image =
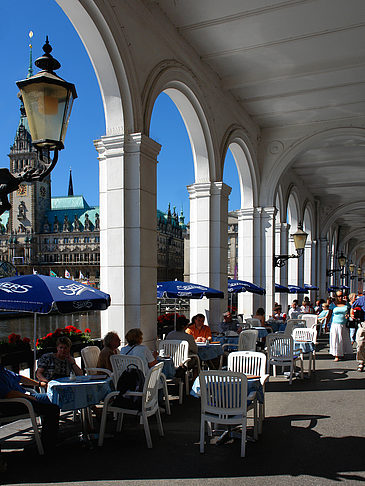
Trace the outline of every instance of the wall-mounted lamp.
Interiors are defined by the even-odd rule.
[[[327,270],[326,275],[328,276],[332,276],[336,273],[338,272],[342,272],[343,268],[346,264],[347,259],[346,258],[343,254],[343,252],[341,252],[341,254],[338,258],[338,263],[340,267],[339,269],[335,269]]]
[[[281,267],[285,265],[286,261],[292,258],[298,258],[303,255],[306,242],[308,235],[307,233],[303,231],[302,223],[299,221],[298,229],[295,233],[291,235],[293,237],[295,248],[298,254],[286,255],[280,255],[274,256],[273,261],[274,267]]]

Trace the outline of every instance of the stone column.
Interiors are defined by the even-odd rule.
[[[266,290],[265,301],[265,308],[266,316],[271,315],[275,298],[274,278],[275,274],[273,260],[275,252],[275,219],[277,211],[276,207],[266,207],[261,209],[261,265],[262,277],[265,283],[264,286]]]
[[[259,256],[259,252],[255,250],[255,238],[256,234],[255,229],[255,220],[260,217],[255,208],[246,208],[237,211],[238,219],[238,279],[250,282],[255,284],[255,261]],[[238,294],[238,313],[242,314],[246,317],[250,317],[256,311],[255,306],[255,294],[248,292],[242,292]]]
[[[188,187],[190,202],[190,282],[204,285],[223,291],[225,295],[224,299],[203,299],[190,301],[190,310],[191,316],[199,312],[204,314],[207,309],[209,315],[209,324],[214,331],[217,327],[223,313],[227,308],[227,263],[228,243],[227,239],[228,229],[228,197],[232,189],[222,182],[208,182],[206,183],[196,183]]]
[[[284,255],[288,255],[288,242],[290,226],[288,223],[280,223],[280,254]],[[282,267],[280,267],[280,283],[285,286],[289,285],[288,284],[288,267],[287,263]],[[288,301],[289,295],[285,293],[280,294],[280,302],[282,306],[283,312],[287,313]],[[291,301],[293,300],[291,297]]]
[[[327,252],[328,244],[327,239],[321,238],[319,241],[319,267],[318,271],[319,279],[318,283],[319,289],[319,294],[321,298],[325,298],[328,294],[327,287],[327,278],[326,274],[327,268]]]
[[[156,172],[157,156],[162,146],[140,133],[135,134],[106,136],[95,142],[95,146],[99,154],[100,168],[100,273],[101,289],[111,295],[111,307],[101,313],[101,331],[102,335],[111,330],[117,331],[123,342],[125,334],[130,328],[140,327],[143,331],[145,344],[153,347],[155,343],[157,323],[156,298],[157,269],[156,200]]]

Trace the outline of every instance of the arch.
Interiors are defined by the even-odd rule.
[[[300,220],[301,216],[299,197],[297,187],[291,184],[288,189],[286,199],[285,206],[286,210],[285,215],[286,213],[286,222],[290,224],[292,229],[296,230],[297,225]],[[292,218],[295,222],[295,229],[292,223],[289,219],[289,211]]]
[[[314,213],[314,209],[313,205],[311,201],[306,201],[303,207],[303,219],[302,217],[303,225],[303,229],[308,233],[308,237],[307,241],[309,242],[313,241],[315,234],[314,230],[315,228],[314,220],[315,222]]]
[[[345,235],[345,236],[342,240],[339,245],[339,250],[343,249],[346,244],[347,243],[353,238],[361,237],[364,236],[364,232],[365,233],[363,228],[358,228],[351,231]],[[365,243],[363,243],[361,244],[365,246]]]
[[[257,165],[254,161],[252,155],[254,152],[251,142],[246,132],[241,127],[232,126],[225,133],[221,146],[221,160],[224,162],[228,149],[230,149],[235,161],[239,177],[241,194],[241,208],[249,208],[257,206],[258,198],[258,190],[257,190],[259,177],[256,169]]]
[[[340,217],[345,214],[352,211],[360,209],[365,209],[365,201],[358,201],[356,202],[347,204],[340,206],[336,208],[330,213],[326,215],[326,219],[322,225],[320,237],[324,237],[331,227],[334,222]]]
[[[221,172],[215,154],[219,152],[215,149],[211,135],[212,129],[208,120],[212,118],[206,115],[208,111],[203,102],[203,96],[200,91],[196,78],[184,65],[173,60],[166,60],[159,64],[152,70],[144,88],[142,97],[143,111],[143,124],[145,133],[149,135],[151,117],[154,104],[160,93],[164,92],[172,99],[181,114],[187,130],[191,145],[193,155],[195,176],[195,182],[213,182],[221,180]]]
[[[114,135],[137,131],[142,117],[140,106],[137,96],[133,97],[132,93],[138,93],[137,85],[134,74],[133,64],[129,57],[129,50],[124,39],[114,32],[118,32],[117,26],[111,31],[115,17],[111,9],[108,21],[93,1],[82,4],[78,2],[69,2],[69,0],[55,0],[69,18],[80,37],[90,58],[96,74],[100,89],[104,108],[106,128],[106,135]],[[117,43],[125,44],[125,49],[119,51]],[[108,6],[104,5],[103,12],[107,11]],[[118,36],[118,42],[114,39]]]
[[[365,139],[365,129],[360,127],[352,127],[350,128],[335,128],[323,130],[309,136],[308,135],[298,140],[279,156],[271,166],[265,166],[262,178],[263,183],[262,184],[260,194],[260,201],[261,205],[266,206],[273,204],[275,191],[282,175],[293,163],[299,154],[309,149],[316,144],[328,138],[345,136],[352,137],[357,137],[361,139]]]
[[[284,199],[283,190],[281,184],[279,184],[276,192],[275,199],[275,206],[277,209],[279,213],[280,219],[280,223],[284,223],[287,222],[287,213],[286,209],[287,201],[284,205]]]

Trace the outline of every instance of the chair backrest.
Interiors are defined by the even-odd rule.
[[[288,337],[292,335],[292,333],[293,329],[298,328],[306,328],[306,322],[305,320],[295,319],[289,319],[288,321],[287,319],[285,330],[283,334],[286,337]]]
[[[86,347],[81,349],[81,355],[84,362],[85,368],[96,368],[100,352],[100,350],[98,346],[88,346]]]
[[[251,327],[262,327],[261,321],[257,318],[246,318],[245,320],[247,325],[248,324]]]
[[[242,315],[238,314],[237,316],[237,320],[240,325],[244,324],[243,323],[243,320]]]
[[[266,371],[266,355],[262,353],[258,352],[246,351],[239,351],[237,352],[231,352],[228,356],[228,360],[227,367],[228,371],[231,371],[243,373],[247,375],[257,376],[261,376],[265,375]]]
[[[161,362],[150,368],[146,375],[143,391],[142,405],[142,409],[147,412],[152,412],[158,408],[158,388],[163,367],[164,364]]]
[[[201,399],[201,407],[202,413],[210,413],[226,415],[238,415],[247,413],[247,378],[244,374],[230,371],[202,371],[199,376]]]
[[[292,359],[293,355],[293,338],[291,337],[280,336],[276,334],[272,334],[267,336],[266,341],[267,345],[268,357],[269,359],[273,358],[284,359]]]
[[[189,345],[187,341],[183,340],[163,340],[158,343],[159,354],[165,356],[170,356],[172,359],[175,367],[178,367],[188,359],[188,353]]]
[[[119,354],[115,354],[110,357],[110,361],[112,366],[113,374],[113,378],[114,386],[116,387],[120,376],[127,367],[131,364],[136,365],[145,375],[147,370],[145,370],[144,366],[143,361],[140,357],[136,356],[125,355]]]
[[[314,325],[317,325],[318,317],[316,314],[302,314],[298,316],[301,320],[305,320],[306,324],[307,327],[310,328]]]
[[[294,341],[301,341],[312,342],[315,344],[317,341],[317,331],[315,327],[313,328],[297,328],[293,330],[292,336]]]
[[[258,330],[254,329],[248,329],[242,331],[239,336],[238,349],[240,351],[256,351],[256,344],[258,336]]]

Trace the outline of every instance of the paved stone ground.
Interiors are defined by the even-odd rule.
[[[23,451],[24,439],[29,439],[28,431],[23,437],[11,437],[2,444],[3,455],[8,463],[8,471],[2,474],[2,484],[43,485],[47,484],[88,486],[145,485],[226,485],[324,485],[342,482],[347,485],[358,484],[365,481],[365,423],[364,402],[365,374],[356,372],[356,362],[351,360],[334,363],[328,353],[327,341],[325,337],[321,342],[317,356],[317,372],[309,379],[295,379],[291,387],[287,379],[282,376],[271,378],[267,387],[266,400],[267,406],[263,434],[257,442],[247,444],[246,458],[240,459],[239,440],[217,446],[213,443],[207,446],[204,456],[199,453],[200,400],[190,397],[186,398],[182,407],[174,403],[172,416],[163,416],[165,438],[158,437],[155,419],[151,420],[153,450],[147,450],[143,429],[133,418],[126,420],[121,435],[106,439],[103,447],[90,449],[82,446],[75,438],[79,428],[79,423],[72,423],[69,417],[62,422],[60,440],[54,457],[39,457],[34,445],[27,445]],[[0,438],[10,434],[13,425],[0,428]],[[20,423],[26,430],[27,422]],[[110,433],[114,424],[110,422]]]

